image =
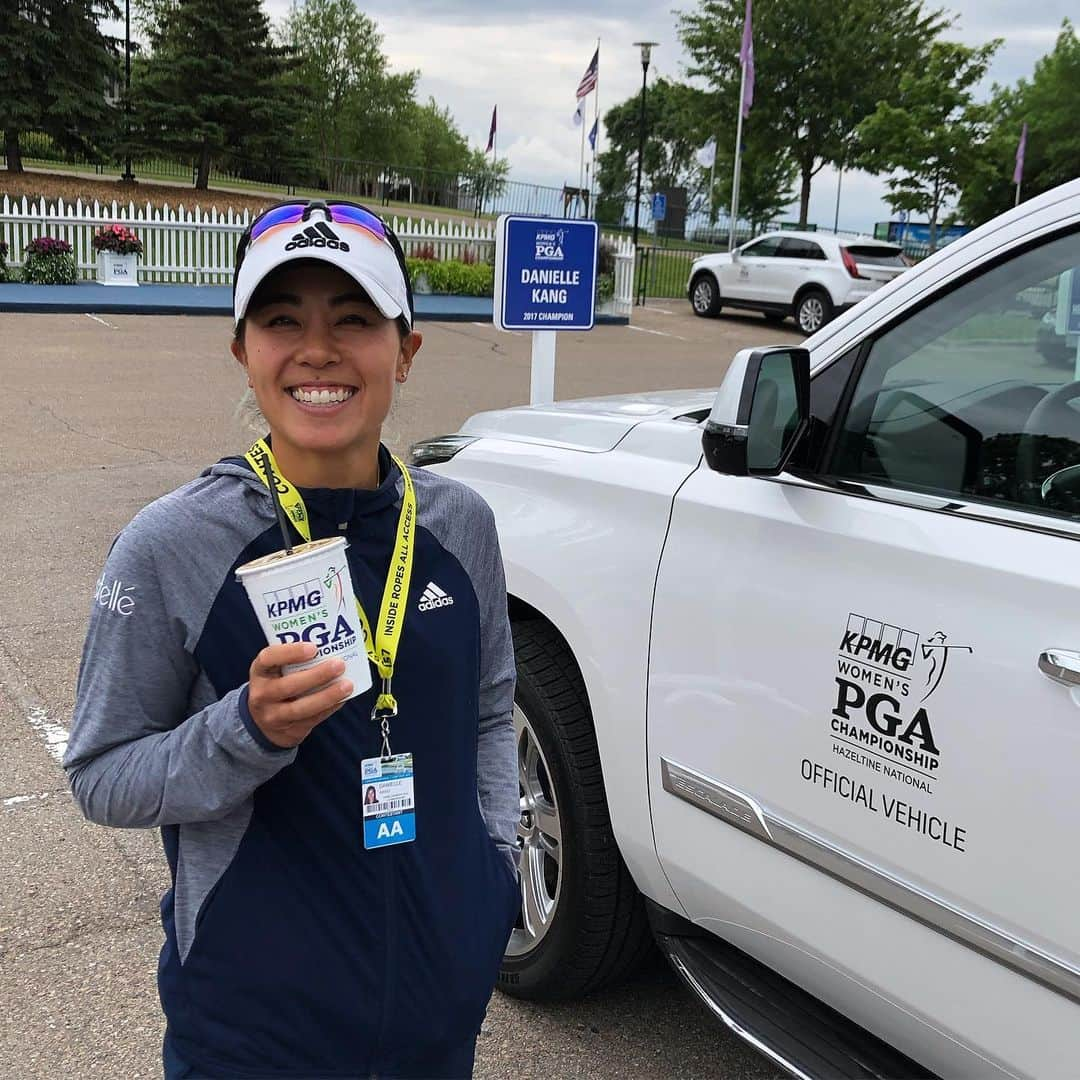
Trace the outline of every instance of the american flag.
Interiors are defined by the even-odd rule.
[[[598,77],[599,48],[597,47],[593,57],[580,81],[576,93],[578,99],[583,98],[595,89],[597,85]]]

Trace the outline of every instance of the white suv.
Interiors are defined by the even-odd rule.
[[[495,513],[506,570],[518,676],[514,710],[521,791],[522,909],[499,975],[503,991],[533,1000],[581,995],[627,974],[654,936],[678,973],[714,1014],[795,1076],[1072,1080],[1080,1074],[1080,782],[1080,179],[1035,198],[956,241],[799,346],[744,351],[731,361],[719,391],[686,390],[513,409],[472,417],[460,433],[417,446],[416,459],[479,490]]]
[[[805,335],[814,333],[833,318],[903,272],[907,265],[900,247],[866,237],[842,238],[810,232],[780,232],[766,234],[729,253],[706,254],[693,262],[688,282],[688,295],[696,315],[703,317],[716,316],[723,306],[763,311],[767,319],[779,321],[792,315]]]

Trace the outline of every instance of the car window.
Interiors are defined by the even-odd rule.
[[[816,243],[802,239],[784,238],[781,245],[780,252],[781,257],[808,260],[825,260],[826,256],[822,248]]]
[[[776,237],[766,237],[741,249],[740,254],[746,257],[773,257],[777,256],[780,243],[780,238]]]
[[[1080,517],[1080,235],[1073,232],[1012,257],[934,301],[873,341],[837,440],[829,472],[840,478],[974,500],[1003,503],[1050,515]]]
[[[907,265],[903,257],[902,249],[875,245],[853,245],[849,244],[845,247],[857,263],[902,268]]]

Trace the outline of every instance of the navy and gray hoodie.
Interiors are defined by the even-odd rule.
[[[266,642],[235,569],[282,546],[269,493],[243,459],[226,459],[141,511],[115,541],[94,596],[65,768],[81,810],[94,822],[117,827],[160,827],[173,882],[161,905],[166,941],[159,962],[159,988],[172,1042],[181,1057],[201,1071],[242,1078],[417,1074],[476,1037],[518,904],[515,833],[519,810],[512,708],[515,674],[502,565],[491,511],[477,494],[447,477],[412,469],[419,513],[411,586],[392,688],[401,709],[390,730],[394,751],[414,753],[417,839],[411,843],[366,852],[363,845],[361,760],[380,754],[380,732],[370,719],[376,688],[348,702],[293,749],[279,749],[261,734],[247,708],[248,667]],[[345,535],[354,587],[367,612],[377,613],[394,542],[403,485],[396,464],[380,449],[380,486],[374,491],[302,489],[315,538]],[[453,602],[418,607],[429,583]]]

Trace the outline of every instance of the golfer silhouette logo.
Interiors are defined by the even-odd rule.
[[[943,631],[937,631],[921,646],[923,659],[930,661],[930,669],[927,676],[927,689],[921,701],[925,702],[934,692],[940,684],[946,668],[950,652],[955,650],[973,653],[972,647],[951,645],[946,644],[947,636]]]

